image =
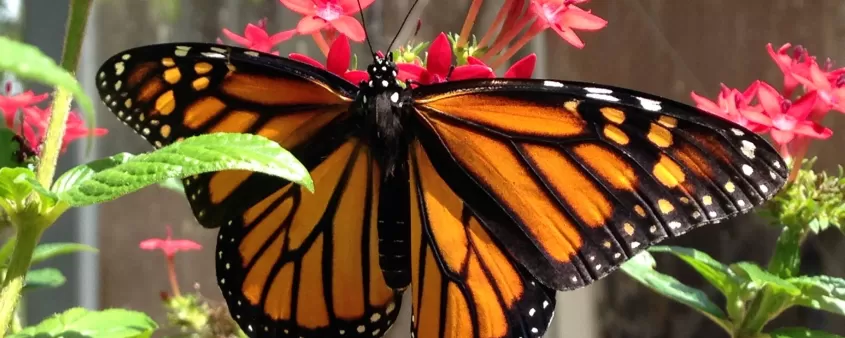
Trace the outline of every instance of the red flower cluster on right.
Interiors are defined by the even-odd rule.
[[[690,93],[698,108],[727,119],[758,133],[769,133],[773,140],[778,146],[782,156],[799,160],[804,156],[810,139],[828,139],[833,132],[819,123],[827,113],[834,110],[845,113],[845,67],[833,70],[832,63],[829,59],[822,65],[801,46],[793,47],[787,43],[775,51],[771,44],[767,45],[768,52],[783,73],[783,87],[780,91],[764,81],[756,81],[743,91],[730,88],[722,84],[722,88],[716,100],[712,101],[693,92]],[[802,88],[801,94],[796,95],[795,89]]]

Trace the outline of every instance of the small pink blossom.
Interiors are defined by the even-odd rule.
[[[359,12],[359,7],[358,0],[279,0],[282,4],[293,11],[303,15],[296,28],[300,34],[311,34],[327,27],[331,27],[354,41],[359,42],[364,41],[366,37],[364,29],[361,24],[352,15]],[[365,9],[375,1],[373,0],[360,0],[360,9]]]
[[[584,43],[577,35],[575,30],[595,31],[603,28],[607,25],[607,21],[591,13],[580,8],[576,5],[588,2],[590,0],[532,0],[528,10],[537,18],[531,30],[540,30],[551,28],[566,41],[577,48],[584,48]]]
[[[746,115],[752,113],[758,113],[763,111],[763,107],[751,104],[757,93],[760,82],[756,81],[749,86],[746,90],[741,92],[737,89],[729,88],[723,84],[719,94],[715,102],[692,92],[691,96],[698,108],[738,124],[754,132],[759,133],[768,131],[769,127],[754,122],[748,119]]]
[[[845,82],[842,75],[838,75],[835,79],[831,79],[828,72],[823,71],[816,62],[812,62],[809,66],[806,76],[801,74],[794,74],[794,78],[800,83],[805,86],[806,91],[818,91],[819,100],[816,107],[816,111],[824,113],[832,109],[845,113]],[[840,69],[832,72],[841,73]]]
[[[771,128],[770,133],[774,141],[783,148],[797,136],[803,136],[820,139],[828,139],[832,134],[831,130],[809,119],[811,113],[819,97],[817,92],[813,91],[807,93],[794,102],[784,98],[774,87],[761,81],[758,92],[758,98],[763,108],[763,112],[752,112],[744,114],[748,119],[754,122]]]
[[[62,141],[62,147],[61,152],[65,152],[69,144],[78,139],[90,136],[100,137],[107,134],[108,130],[104,128],[97,128],[90,130],[78,112],[71,110],[68,115],[65,132]],[[51,113],[51,107],[44,109],[35,106],[24,108],[24,115],[26,123],[35,129],[27,134],[27,128],[24,129],[24,136],[27,140],[34,141],[34,145],[40,143],[45,135],[48,127],[49,120]]]
[[[6,126],[11,127],[14,125],[14,120],[18,110],[32,107],[46,99],[50,95],[46,93],[38,95],[35,95],[33,91],[27,91],[20,94],[8,96],[0,95],[0,112],[2,112]],[[11,86],[10,82],[7,86]]]
[[[341,35],[332,44],[329,50],[325,66],[318,61],[302,54],[294,53],[289,54],[289,58],[301,62],[311,65],[315,67],[327,70],[342,77],[353,84],[357,85],[362,81],[367,81],[369,77],[366,71],[358,70],[349,70],[352,54],[349,42],[346,37]]]
[[[161,250],[168,259],[172,259],[178,252],[194,250],[199,250],[203,247],[198,243],[192,240],[180,239],[172,239],[172,230],[169,224],[166,228],[167,237],[163,239],[161,238],[152,238],[141,241],[139,247],[144,250]]]
[[[295,29],[280,32],[270,35],[266,30],[266,26],[267,18],[258,21],[257,26],[249,22],[245,28],[243,37],[224,28],[222,31],[225,36],[240,45],[253,50],[261,52],[270,53],[274,55],[279,55],[279,51],[270,51],[274,46],[291,38],[297,33]]]
[[[809,73],[809,62],[814,62],[814,58],[810,56],[807,50],[800,46],[793,48],[791,44],[787,43],[782,45],[776,52],[770,42],[766,47],[769,54],[783,74],[783,78],[784,88],[783,92],[786,97],[791,96],[794,90],[799,85],[795,75],[805,75]]]

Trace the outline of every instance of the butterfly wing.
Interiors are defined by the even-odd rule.
[[[387,287],[379,269],[375,213],[377,209],[380,173],[365,144],[354,136],[357,127],[348,110],[358,87],[325,71],[287,59],[239,48],[205,44],[163,44],[132,49],[114,56],[102,66],[97,76],[100,94],[108,108],[157,148],[190,136],[218,132],[239,132],[263,135],[291,151],[310,171],[317,185],[313,194],[285,180],[247,171],[223,171],[199,175],[184,180],[186,196],[198,221],[205,227],[221,227],[216,251],[218,283],[234,318],[250,337],[268,337],[381,336],[395,319],[400,300],[399,293]]]
[[[765,202],[785,184],[786,165],[766,140],[732,123],[677,102],[624,89],[574,82],[493,79],[453,82],[417,88],[414,94],[419,140],[439,175],[476,215],[481,225],[508,249],[509,253],[543,284],[562,291],[583,286],[601,278],[641,250],[669,236],[678,236],[698,226],[721,221]]]
[[[426,338],[503,337],[538,337],[544,334],[552,318],[555,304],[554,291],[542,285],[514,260],[501,242],[491,235],[471,205],[466,204],[439,175],[427,153],[418,143],[411,146],[410,165],[411,211],[412,331],[414,337]]]

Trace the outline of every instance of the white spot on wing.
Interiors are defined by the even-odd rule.
[[[743,136],[744,134],[745,133],[740,130],[735,128],[730,128],[731,132],[735,134],[737,136]]]
[[[662,108],[661,103],[658,101],[640,97],[637,97],[638,101],[639,100],[642,107],[647,110],[654,111],[660,111]]]
[[[616,102],[620,101],[619,99],[611,95],[594,93],[588,93],[586,96],[591,98],[605,101],[609,101]]]
[[[756,146],[755,144],[751,142],[746,140],[742,140],[741,143],[741,152],[747,157],[751,159],[755,159],[755,154]]]
[[[746,164],[744,164],[742,165],[742,169],[743,173],[747,176],[751,176],[749,175],[753,174],[753,168],[750,166]]]
[[[590,87],[584,87],[584,90],[588,92],[588,93],[601,94],[609,94],[613,93],[613,91],[609,89],[604,88]]]
[[[561,88],[565,86],[561,83],[556,81],[543,81],[543,85],[548,87],[552,87]]]

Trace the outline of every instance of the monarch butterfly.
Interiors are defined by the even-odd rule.
[[[555,309],[554,291],[582,287],[605,276],[629,258],[658,241],[746,212],[767,200],[783,186],[787,172],[783,160],[764,139],[738,125],[672,100],[611,86],[553,80],[475,79],[412,87],[398,85],[392,56],[378,57],[367,69],[371,80],[356,85],[326,71],[282,57],[234,47],[197,43],[151,45],[124,51],[107,60],[96,75],[100,96],[112,112],[157,148],[194,135],[218,132],[240,132],[264,135],[293,152],[310,171],[317,187],[313,195],[282,179],[245,171],[220,171],[184,179],[186,196],[199,223],[208,228],[220,228],[216,251],[218,283],[233,316],[249,337],[382,337],[395,321],[403,293],[411,287],[412,337],[535,337],[544,335]]]

